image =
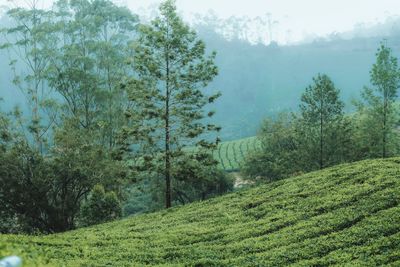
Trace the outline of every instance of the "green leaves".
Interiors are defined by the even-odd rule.
[[[27,103],[30,109],[29,116],[33,123],[22,131],[32,134],[27,138],[38,151],[43,152],[44,145],[50,129],[51,125],[44,125],[46,110],[41,104],[50,93],[46,83],[45,74],[50,62],[49,55],[51,54],[50,50],[54,47],[54,28],[51,22],[53,13],[49,11],[42,10],[37,7],[37,1],[32,1],[31,9],[17,8],[9,10],[7,14],[11,19],[12,23],[9,28],[3,28],[1,32],[7,42],[1,46],[1,49],[6,49],[10,54],[11,59],[9,64],[14,73],[13,84],[25,94]]]
[[[328,76],[319,74],[317,77],[313,78],[313,84],[307,88],[305,93],[301,97],[302,104],[300,104],[301,114],[307,124],[316,125],[320,124],[320,121],[330,121],[339,118],[343,115],[343,110],[344,104],[339,98],[339,90],[335,88],[334,84]]]
[[[300,122],[302,134],[299,142],[304,154],[309,160],[305,165],[317,166],[321,169],[327,166],[331,166],[340,162],[338,159],[342,158],[341,151],[334,148],[339,146],[338,142],[334,137],[334,132],[339,132],[342,128],[341,122],[343,118],[343,111],[344,105],[339,96],[339,91],[334,85],[330,78],[326,75],[317,74],[319,75],[313,79],[313,84],[308,87],[301,97],[301,105],[300,103],[301,117]]]
[[[106,193],[102,185],[95,185],[87,201],[83,205],[81,209],[81,222],[83,226],[88,226],[114,220],[118,218],[122,215],[121,206],[119,201],[115,193],[111,191]]]
[[[8,170],[0,175],[6,194],[0,193],[1,201],[8,201],[7,206],[18,219],[26,225],[28,231],[57,232],[75,228],[77,225],[75,220],[82,200],[86,198],[95,184],[101,184],[108,191],[117,191],[121,198],[121,186],[127,179],[125,164],[115,151],[117,136],[125,122],[124,110],[127,103],[126,94],[119,86],[129,69],[125,62],[131,52],[128,47],[133,37],[138,18],[125,8],[118,7],[108,0],[61,0],[56,2],[53,11],[39,10],[34,0],[31,9],[18,9],[10,10],[9,15],[13,21],[13,26],[2,31],[10,42],[3,47],[12,51],[10,65],[15,74],[14,82],[25,95],[30,111],[29,123],[24,121],[25,117],[17,110],[14,115],[15,125],[21,126],[12,143],[8,144],[2,168]],[[118,198],[106,195],[111,202]],[[21,136],[25,137],[25,142],[20,141]],[[14,191],[19,191],[19,195],[13,195]],[[8,183],[3,183],[3,179],[7,179]],[[29,148],[28,143],[36,149]]]
[[[366,157],[385,157],[394,155],[399,151],[398,142],[398,136],[396,128],[398,125],[398,108],[395,103],[400,85],[400,70],[398,66],[397,59],[393,54],[391,49],[382,43],[377,52],[376,57],[376,61],[373,65],[370,75],[373,88],[365,87],[361,95],[363,101],[359,103],[358,108],[360,115],[360,127],[361,131],[360,136],[361,137],[358,141],[365,152]]]
[[[179,266],[193,266],[201,264],[208,266],[323,266],[331,265],[346,266],[372,266],[397,265],[399,253],[400,239],[400,179],[398,170],[399,158],[387,160],[370,160],[352,164],[343,165],[241,191],[205,201],[201,201],[170,210],[130,217],[123,220],[60,234],[44,236],[0,235],[0,256],[19,254],[25,261],[25,265],[34,266],[47,262],[51,266],[69,265],[74,266],[104,266],[108,265],[125,266],[158,266],[162,265]],[[185,159],[183,171],[185,176],[196,178],[192,171],[199,167],[196,162]]]
[[[162,161],[155,158],[152,162],[159,175],[164,176],[166,180],[166,188],[170,186],[172,170],[180,167],[181,160],[184,155],[180,148],[186,146],[197,146],[208,149],[209,155],[215,146],[211,146],[205,140],[199,141],[208,132],[220,131],[218,127],[204,123],[205,112],[204,108],[206,104],[214,102],[221,94],[207,96],[203,94],[203,88],[209,84],[217,74],[217,68],[214,63],[215,53],[210,56],[205,56],[205,43],[196,38],[196,33],[187,26],[177,14],[174,1],[168,0],[160,5],[160,16],[156,18],[148,25],[140,25],[138,29],[140,34],[138,40],[132,44],[132,48],[135,52],[131,61],[135,74],[124,86],[129,98],[131,105],[128,115],[131,129],[136,129],[133,136],[127,138],[126,142],[140,147],[139,152],[143,157],[156,151],[162,156]],[[183,189],[178,188],[182,199]],[[149,149],[149,144],[153,145],[153,149]],[[209,112],[209,118],[214,114]],[[168,192],[167,198],[172,193]]]
[[[300,114],[281,114],[273,119],[266,119],[262,126],[259,138],[262,144],[262,149],[252,154],[246,161],[243,171],[252,181],[268,181],[285,178],[296,174],[335,165],[351,160],[354,146],[351,141],[352,135],[350,124],[352,121],[344,117],[343,110],[344,105],[339,96],[339,91],[327,75],[320,74],[313,78],[313,83],[307,88],[301,97]]]
[[[222,95],[221,92],[219,92],[209,97],[208,100],[209,103],[214,103],[216,99],[220,97]]]

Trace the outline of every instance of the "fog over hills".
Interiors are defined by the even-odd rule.
[[[380,42],[385,39],[396,55],[400,55],[400,17],[396,16],[387,17],[383,22],[357,24],[353,30],[340,33],[334,33],[323,37],[313,36],[299,43],[282,45],[274,41],[270,43],[268,37],[274,38],[274,33],[268,33],[268,20],[259,20],[246,17],[233,17],[226,19],[220,18],[214,13],[209,13],[205,15],[199,15],[191,21],[192,26],[198,31],[200,38],[206,42],[208,49],[217,51],[217,64],[219,68],[220,74],[209,87],[212,90],[219,90],[224,95],[219,99],[215,108],[217,112],[216,120],[223,128],[221,136],[224,141],[255,135],[259,124],[266,115],[273,115],[281,111],[295,111],[299,102],[300,94],[311,81],[313,76],[319,73],[325,73],[330,76],[342,92],[342,98],[347,103],[346,110],[352,111],[351,100],[359,96],[361,89],[369,83],[369,71],[374,60],[376,50]],[[13,88],[11,81],[13,76],[8,64],[8,57],[6,51],[1,51],[0,96],[5,99],[5,108],[9,109],[16,104],[24,106],[23,96],[18,90]],[[254,22],[259,23],[259,27],[267,31],[265,40],[254,34]],[[3,17],[0,23],[4,26],[9,22]]]
[[[239,33],[230,34],[235,37],[228,41],[219,33],[209,34],[213,31],[210,23],[197,26],[201,37],[206,41],[209,49],[218,51],[217,62],[220,68],[220,74],[211,86],[222,91],[223,96],[218,103],[217,116],[225,129],[224,136],[229,139],[248,136],[256,133],[256,127],[265,115],[272,115],[282,111],[296,111],[301,94],[316,74],[323,73],[329,75],[340,89],[348,111],[354,110],[350,102],[359,96],[361,91],[364,86],[369,84],[369,72],[374,61],[376,50],[381,41],[385,41],[393,50],[396,56],[400,56],[400,18],[387,18],[386,22],[369,27],[364,25],[353,31],[317,39],[311,42],[297,45],[290,45],[280,46],[275,43],[268,45],[259,44],[255,45],[240,39]],[[237,136],[239,131],[242,136]],[[230,133],[235,133],[234,137]]]

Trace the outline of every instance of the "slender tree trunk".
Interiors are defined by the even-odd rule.
[[[320,169],[324,168],[323,167],[323,120],[321,115],[320,122]]]
[[[40,134],[40,127],[39,122],[40,124],[39,107],[39,101],[38,99],[39,97],[37,81],[36,80],[38,78],[35,78],[35,87],[34,92],[32,92],[33,106],[33,111],[32,109],[33,114],[34,132],[34,138],[36,143],[36,147],[37,151],[41,154],[43,154],[43,152]]]
[[[166,188],[165,205],[167,209],[171,207],[172,206],[171,189],[171,175],[170,142],[170,123],[169,118],[170,120],[169,107],[170,103],[169,102],[170,98],[169,69],[169,56],[167,52],[166,59],[166,92],[165,115],[165,176]]]
[[[383,125],[382,146],[382,157],[385,158],[386,158],[386,144],[387,134],[386,129],[387,125],[387,97],[385,92],[384,100],[384,104],[383,119]]]
[[[170,151],[170,144],[169,117],[169,106],[168,108],[169,102],[167,99],[166,111],[165,128],[165,173],[166,191],[166,195],[165,204],[167,209],[171,207],[172,206],[171,202],[171,172]]]
[[[324,105],[322,96],[322,92],[319,94],[321,95],[320,110],[320,160],[319,164],[320,169],[323,169],[323,111]]]
[[[41,154],[43,154],[43,152],[40,134],[40,128],[39,121],[40,123],[39,106],[39,91],[40,81],[41,77],[38,77],[39,73],[38,62],[37,46],[38,46],[36,39],[35,38],[33,45],[34,49],[33,58],[33,69],[34,83],[33,96],[32,96],[34,104],[33,111],[33,118],[35,130],[34,131],[34,138],[36,143],[37,149],[37,151]],[[34,10],[33,19],[33,27],[35,30],[37,26],[36,7],[36,2],[33,2],[33,12]]]
[[[108,117],[109,123],[108,128],[109,126],[108,133],[109,135],[108,140],[109,150],[111,153],[114,143],[114,139],[113,132],[114,134],[113,127],[114,126],[113,119],[113,101],[112,97],[113,91],[111,83],[110,70],[110,66],[108,66],[107,69],[108,91],[109,89],[108,110]]]

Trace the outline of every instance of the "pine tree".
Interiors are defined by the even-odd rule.
[[[135,53],[132,64],[137,75],[125,84],[133,107],[126,113],[130,121],[131,127],[125,131],[125,135],[130,137],[132,142],[142,148],[144,164],[147,164],[146,169],[151,169],[165,178],[165,205],[168,209],[172,204],[172,194],[171,181],[175,164],[179,164],[178,158],[185,153],[183,148],[189,145],[199,147],[193,155],[196,160],[204,159],[211,165],[216,164],[208,160],[206,151],[215,147],[215,142],[210,142],[201,137],[206,133],[212,131],[219,131],[219,127],[205,122],[205,118],[213,116],[214,112],[210,111],[206,116],[204,108],[206,104],[214,102],[218,98],[219,94],[207,96],[201,90],[208,85],[217,74],[218,70],[214,63],[215,53],[206,56],[205,44],[197,38],[196,33],[183,22],[177,13],[174,1],[168,0],[160,6],[160,16],[153,20],[150,25],[141,25],[139,39],[135,44]],[[160,166],[159,162],[164,162]]]
[[[335,131],[339,129],[339,123],[343,118],[343,109],[344,105],[339,97],[339,90],[335,88],[334,84],[328,76],[320,73],[317,77],[313,78],[313,84],[308,87],[303,95],[302,94],[300,107],[303,126],[303,134],[304,142],[301,143],[308,145],[305,149],[310,158],[314,158],[317,154],[318,167],[321,169],[331,164],[331,160],[334,155],[328,152],[329,149],[338,145],[329,141],[329,138],[335,137]],[[329,148],[327,145],[330,142]]]

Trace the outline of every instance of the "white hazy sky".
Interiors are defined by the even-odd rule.
[[[354,25],[358,23],[374,24],[384,21],[387,16],[400,16],[400,0],[177,0],[178,9],[183,13],[186,18],[190,18],[191,13],[205,13],[210,10],[214,10],[219,16],[225,18],[235,15],[239,16],[244,15],[252,17],[262,16],[267,13],[271,13],[274,20],[278,20],[283,31],[291,30],[295,36],[316,35],[322,36],[335,32],[343,32],[353,29]],[[134,11],[140,8],[145,8],[161,2],[161,0],[114,0],[119,3],[127,5]],[[41,0],[45,5],[49,5],[53,0]],[[21,3],[28,0],[10,0],[14,3]],[[6,4],[8,0],[0,0],[0,6]]]

